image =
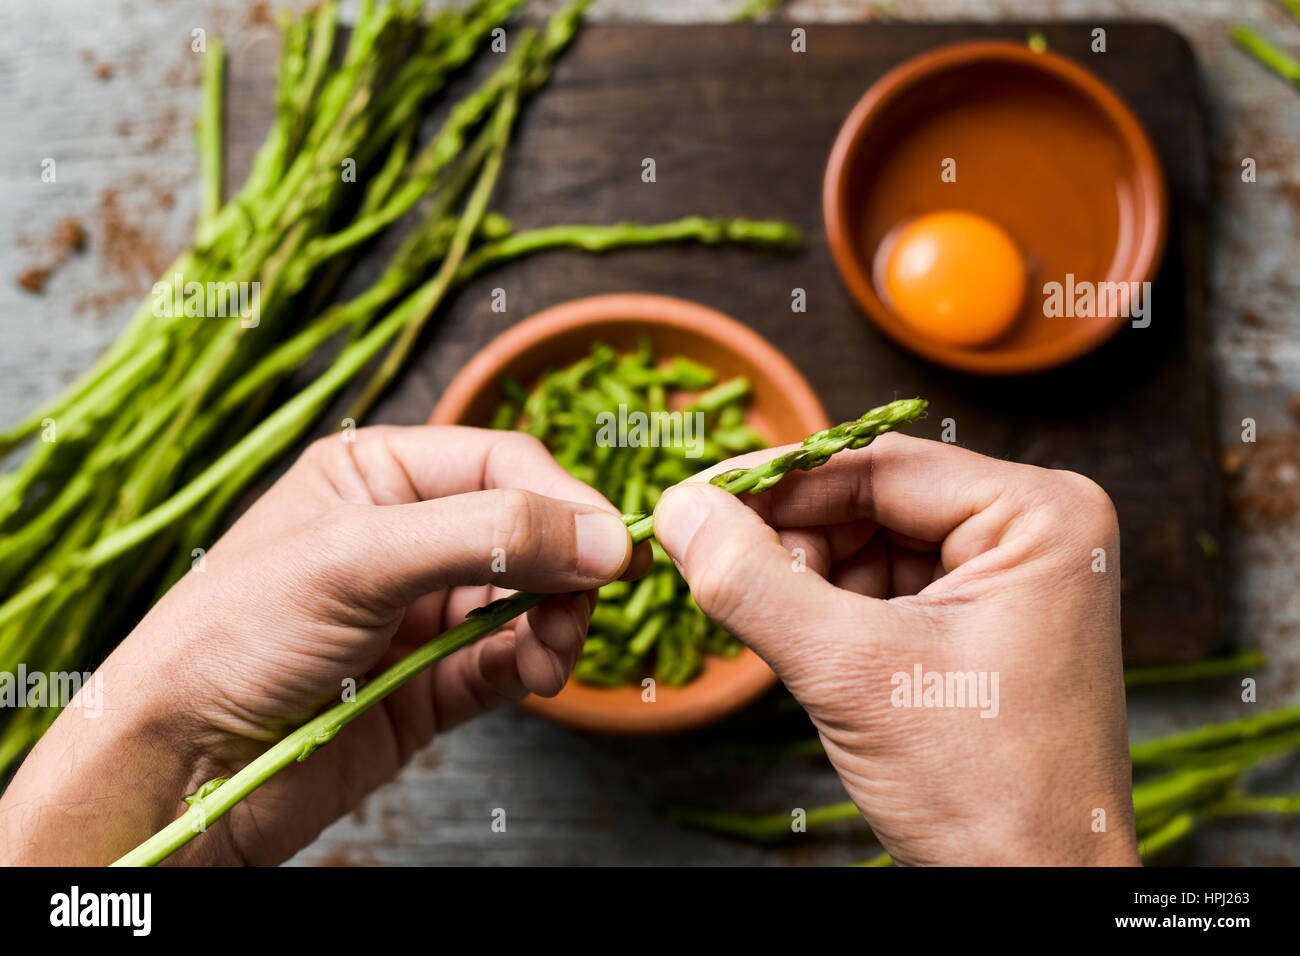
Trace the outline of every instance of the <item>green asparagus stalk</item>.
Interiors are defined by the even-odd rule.
[[[1196,824],[1203,821],[1242,816],[1300,816],[1300,795],[1253,796],[1234,791],[1230,791],[1210,801],[1175,814],[1148,832],[1139,834],[1139,853],[1145,859],[1156,856],[1191,834]]]
[[[1300,813],[1300,795],[1276,796],[1249,796],[1236,791],[1229,791],[1206,802],[1168,813],[1147,830],[1139,823],[1139,854],[1144,860],[1154,858],[1189,836],[1199,822],[1229,817],[1262,815],[1273,816],[1294,816]]]
[[[1247,767],[1239,763],[1229,763],[1210,767],[1183,769],[1134,785],[1132,793],[1136,824],[1139,834],[1168,819],[1172,811],[1184,809],[1220,795],[1231,787]]]
[[[1231,763],[1239,765],[1251,765],[1271,755],[1294,751],[1300,747],[1300,727],[1288,731],[1246,740],[1210,751],[1186,751],[1147,758],[1144,766],[1153,768],[1162,767],[1201,768]]]
[[[1164,766],[1195,754],[1209,752],[1215,749],[1267,738],[1272,735],[1300,729],[1300,706],[1271,711],[1235,721],[1211,725],[1149,741],[1132,744],[1130,748],[1134,768]]]
[[[199,121],[198,137],[201,173],[200,228],[214,217],[220,208],[222,180],[221,117],[223,105],[224,47],[219,39],[215,39],[208,45],[203,64],[203,103]]]
[[[1300,61],[1290,55],[1245,25],[1235,22],[1230,28],[1230,36],[1240,47],[1262,64],[1293,84],[1300,85]]]
[[[1283,815],[1287,816],[1300,815],[1300,795],[1286,795],[1252,796],[1237,792],[1233,792],[1197,810],[1197,816],[1203,818],[1254,815]]]
[[[499,106],[492,125],[494,144],[482,168],[479,181],[453,238],[450,247],[435,276],[422,292],[419,306],[411,320],[405,325],[388,355],[353,405],[347,417],[360,421],[404,365],[421,331],[451,286],[455,275],[487,211],[487,205],[500,172],[504,152],[518,108],[519,85],[517,80]],[[533,40],[527,36],[521,42],[526,51]]]
[[[1264,654],[1256,650],[1245,650],[1227,657],[1206,659],[1176,664],[1124,668],[1125,687],[1130,688],[1171,683],[1200,680],[1248,671],[1266,665]]]
[[[1139,855],[1143,860],[1157,856],[1175,843],[1183,839],[1191,833],[1194,823],[1193,813],[1180,813],[1139,839]]]
[[[206,793],[193,795],[188,812],[117,861],[113,865],[154,865],[179,849],[291,762],[306,760],[314,750],[328,742],[345,726],[416,675],[448,655],[509,623],[550,596],[519,592],[471,612],[464,621],[421,647],[358,689],[354,700],[337,704],[288,735],[231,778],[205,786]],[[801,447],[802,456],[787,454],[753,469],[732,471],[726,482],[713,481],[725,489],[771,488],[793,469],[806,470],[826,461],[831,455],[850,447],[864,447],[879,435],[916,420],[924,414],[926,401],[912,398],[877,408],[860,418],[809,437]],[[634,544],[649,539],[653,532],[651,516],[628,515],[624,517]],[[753,472],[753,481],[745,480]]]
[[[771,843],[784,840],[795,833],[792,827],[793,819],[791,813],[749,814],[682,808],[669,810],[665,818],[670,822],[731,836],[759,843]],[[853,801],[843,801],[808,809],[804,819],[805,826],[810,829],[845,821],[861,821],[861,813]]]
[[[733,494],[758,493],[769,489],[793,470],[810,470],[821,465],[839,451],[864,447],[881,435],[914,421],[923,414],[927,404],[922,398],[895,401],[871,410],[856,420],[843,423],[810,436],[798,448],[751,469],[736,469],[719,474],[710,482]]]
[[[491,264],[544,249],[568,247],[594,252],[685,241],[713,244],[727,242],[780,248],[795,245],[801,236],[798,228],[786,222],[689,216],[674,221],[650,225],[628,222],[597,226],[564,225],[540,228],[516,234],[481,246],[468,257],[463,268],[466,274],[472,274]]]

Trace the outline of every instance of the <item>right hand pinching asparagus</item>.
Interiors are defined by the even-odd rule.
[[[655,513],[656,535],[683,573],[702,609],[762,655],[809,713],[850,795],[895,861],[906,864],[1137,863],[1120,646],[1118,525],[1113,507],[1101,488],[1079,475],[998,461],[940,443],[889,433],[867,448],[843,453],[813,472],[793,474],[769,492],[739,499],[707,484],[708,474],[665,492]],[[755,464],[771,451],[727,462],[721,469]]]

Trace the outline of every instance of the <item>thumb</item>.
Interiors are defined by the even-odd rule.
[[[836,639],[845,629],[839,625],[847,618],[848,595],[793,559],[771,527],[735,496],[706,483],[691,481],[665,491],[654,514],[656,537],[681,570],[697,603],[707,615],[753,648],[784,679],[796,669],[794,665],[812,645]]]

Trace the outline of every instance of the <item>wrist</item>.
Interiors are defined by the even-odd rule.
[[[115,653],[89,680],[72,704],[64,709],[23,762],[0,801],[0,840],[8,863],[34,865],[106,865],[181,814],[185,808],[184,797],[204,781],[220,774],[190,741],[184,714],[178,712],[165,683],[130,666],[120,653]]]
[[[1113,867],[1142,865],[1131,821],[1104,832],[1063,827],[1058,819],[1054,824],[1005,828],[995,839],[980,841],[982,848],[974,847],[975,855],[967,854],[963,862],[968,865],[1019,866],[1082,866]]]

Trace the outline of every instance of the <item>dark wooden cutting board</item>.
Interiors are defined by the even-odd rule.
[[[494,206],[523,228],[567,222],[656,221],[691,214],[784,218],[807,231],[802,250],[786,255],[731,248],[659,248],[610,254],[552,253],[508,265],[467,286],[445,312],[415,365],[374,418],[391,422],[421,423],[454,373],[498,332],[533,313],[566,299],[607,292],[644,291],[683,296],[717,308],[752,326],[783,350],[812,382],[833,420],[846,419],[895,396],[923,395],[932,401],[930,418],[917,432],[937,438],[941,420],[955,418],[959,444],[986,454],[1086,473],[1107,489],[1119,509],[1123,538],[1124,640],[1130,663],[1194,658],[1221,646],[1220,560],[1212,557],[1220,532],[1221,495],[1214,432],[1214,393],[1208,357],[1203,229],[1209,189],[1206,126],[1193,53],[1181,36],[1160,24],[1092,22],[1045,27],[1049,47],[1086,64],[1114,86],[1145,122],[1166,168],[1171,212],[1168,252],[1155,289],[1151,329],[1122,331],[1110,344],[1073,366],[1037,376],[999,380],[968,377],[932,366],[893,345],[861,316],[838,280],[823,235],[819,199],[825,158],[844,116],[873,80],[906,57],[939,44],[975,37],[1025,38],[1025,24],[917,24],[807,25],[807,53],[791,52],[789,25],[599,25],[586,28],[524,114]],[[270,121],[274,62],[235,63],[230,96],[231,168],[240,178]],[[1089,53],[1090,32],[1099,25],[1107,29],[1107,53]],[[793,288],[807,290],[807,313],[791,313]],[[507,312],[489,308],[493,288],[506,289]],[[655,159],[657,182],[641,182],[642,159]],[[358,270],[371,277],[379,258]]]

